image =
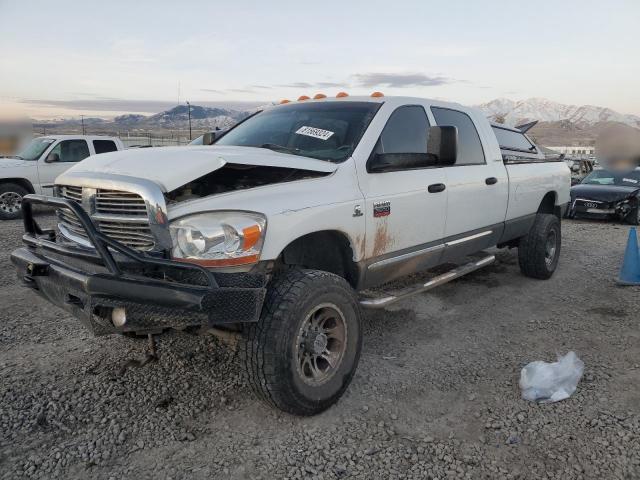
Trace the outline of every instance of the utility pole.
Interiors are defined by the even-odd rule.
[[[81,115],[82,134],[83,135],[85,135],[84,117],[84,115]]]
[[[186,103],[188,107],[188,112],[189,130],[189,139],[190,141],[192,140],[192,136],[191,119],[191,115],[190,104],[188,100]]]

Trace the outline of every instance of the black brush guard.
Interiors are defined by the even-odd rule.
[[[54,304],[73,314],[96,334],[124,332],[157,333],[165,329],[258,321],[266,290],[266,277],[262,274],[238,273],[215,273],[195,264],[168,260],[149,253],[141,253],[101,233],[80,205],[68,199],[38,195],[26,195],[22,204],[25,233],[22,241],[27,245],[12,252],[11,259],[23,283]],[[55,230],[43,230],[33,216],[33,204],[68,209],[76,216],[93,248],[57,241]],[[127,322],[118,328],[111,322],[113,308],[125,308]]]

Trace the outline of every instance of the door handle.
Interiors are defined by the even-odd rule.
[[[444,191],[446,188],[445,184],[440,183],[436,183],[428,186],[428,192],[431,193],[436,193]]]
[[[495,177],[489,177],[485,179],[485,183],[488,185],[493,185],[497,183],[498,181],[499,180]]]

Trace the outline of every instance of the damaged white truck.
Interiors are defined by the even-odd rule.
[[[547,161],[530,139],[520,130],[491,124],[478,111],[455,104],[416,98],[386,97],[342,97],[305,100],[264,108],[237,125],[210,146],[172,147],[108,153],[86,159],[56,179],[55,196],[27,195],[24,200],[25,246],[14,251],[11,258],[23,283],[52,303],[72,313],[96,334],[128,333],[156,335],[168,329],[224,329],[239,336],[250,384],[262,399],[287,412],[309,416],[330,407],[343,394],[355,372],[362,345],[362,308],[381,308],[408,295],[432,288],[492,262],[495,257],[482,251],[491,247],[517,247],[521,271],[532,278],[548,279],[557,267],[561,244],[560,220],[569,199],[570,173],[563,161]],[[361,292],[407,275],[452,262],[460,265],[407,289],[372,297]],[[42,230],[31,211],[36,203],[56,207],[57,228]]]

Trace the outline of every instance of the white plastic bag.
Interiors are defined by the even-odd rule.
[[[522,397],[526,400],[547,403],[560,401],[570,397],[576,389],[577,385],[583,374],[584,364],[572,350],[564,356],[559,357],[557,362],[549,363],[542,361],[534,361],[525,366],[522,370],[519,384],[522,391]]]

